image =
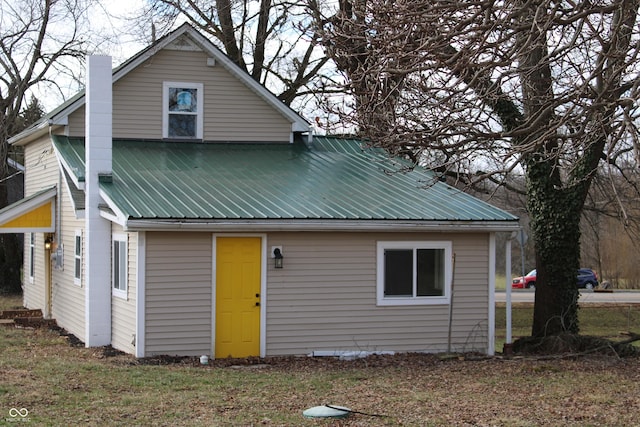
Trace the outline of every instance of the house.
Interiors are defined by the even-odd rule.
[[[89,347],[108,345],[141,358],[161,354],[224,357],[339,354],[352,351],[441,352],[449,350],[493,353],[495,233],[517,230],[517,218],[437,180],[426,170],[399,171],[404,165],[349,139],[314,136],[309,124],[241,70],[195,29],[185,24],[113,71],[109,56],[89,56],[86,89],[9,142],[25,147],[25,199],[0,211],[0,232],[25,232],[24,306],[41,309]]]

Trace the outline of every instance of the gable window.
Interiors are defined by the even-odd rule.
[[[448,304],[450,297],[450,286],[452,270],[451,253],[452,247],[451,242],[378,242],[377,249],[377,305],[410,305],[433,304]]]
[[[30,233],[29,248],[29,279],[30,283],[34,283],[35,269],[35,233]]]
[[[74,258],[74,283],[81,286],[82,262],[82,234],[80,230],[75,231]]]
[[[113,236],[112,253],[112,283],[113,295],[127,299],[127,246],[126,235],[122,234],[118,234]]]
[[[203,139],[203,84],[198,83],[163,82],[163,138],[188,139]]]

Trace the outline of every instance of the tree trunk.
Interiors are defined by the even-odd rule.
[[[575,189],[558,189],[556,180],[551,172],[553,165],[543,162],[529,164],[528,198],[527,203],[531,220],[530,225],[535,248],[537,272],[532,336],[541,337],[566,333],[578,333],[578,292],[576,276],[579,267],[580,247],[580,231],[579,227],[581,210],[580,196]]]

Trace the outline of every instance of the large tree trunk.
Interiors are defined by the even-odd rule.
[[[580,245],[580,232],[579,228],[581,205],[576,194],[567,189],[559,190],[554,188],[553,178],[548,174],[550,167],[544,163],[529,167],[528,198],[527,202],[531,220],[530,225],[535,248],[537,272],[535,298],[535,306],[532,333],[533,337],[541,337],[563,333],[579,333],[578,316],[578,301],[579,293],[577,287],[576,274],[579,267]]]

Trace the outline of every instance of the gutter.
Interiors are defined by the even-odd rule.
[[[519,230],[520,226],[518,221],[467,221],[463,222],[447,221],[390,221],[386,220],[376,221],[346,220],[208,220],[191,221],[175,220],[129,219],[123,225],[126,231],[160,231],[175,230],[198,231],[225,231],[229,232],[248,231],[315,231],[386,232],[414,232],[419,231],[442,232],[507,232]]]

